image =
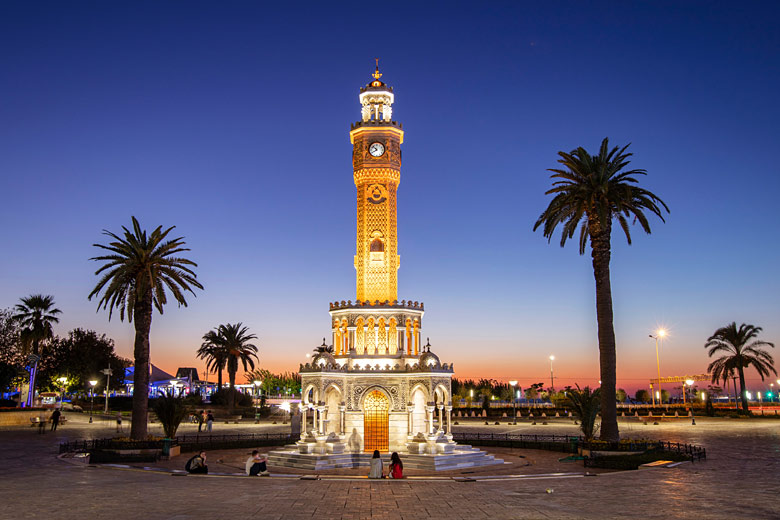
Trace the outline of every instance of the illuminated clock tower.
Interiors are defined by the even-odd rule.
[[[357,223],[355,264],[356,274],[357,301],[368,301],[373,304],[392,303],[398,299],[397,272],[400,261],[397,236],[397,191],[400,180],[401,152],[400,146],[403,142],[403,127],[392,119],[393,89],[380,80],[381,76],[377,65],[373,81],[361,89],[359,98],[362,106],[362,120],[352,125],[350,139],[353,146],[353,161],[354,180],[357,190]]]

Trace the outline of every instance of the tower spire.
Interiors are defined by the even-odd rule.
[[[379,58],[375,58],[376,63],[376,67],[375,71],[372,75],[373,78],[378,81],[382,76],[382,73],[379,72],[379,68],[378,61],[379,63]]]

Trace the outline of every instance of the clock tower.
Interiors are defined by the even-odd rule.
[[[403,135],[402,124],[392,120],[393,89],[380,80],[381,74],[377,65],[372,81],[360,90],[359,100],[362,106],[362,120],[351,126],[350,139],[353,146],[353,172],[357,193],[357,217],[356,250],[354,261],[356,272],[356,299],[374,304],[392,304],[398,297],[397,273],[400,263],[397,234],[397,190],[400,182],[401,150]]]

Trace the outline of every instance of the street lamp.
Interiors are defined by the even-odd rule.
[[[662,340],[666,335],[666,329],[659,329],[656,333],[656,335],[649,335],[649,337],[655,339],[655,343],[657,363],[658,389],[660,396],[661,386],[660,363],[659,350],[659,340]]]
[[[62,411],[63,407],[64,392],[67,382],[67,377],[64,377],[64,376],[57,379],[61,384],[61,391],[60,408]]]
[[[692,425],[696,425],[695,418],[693,398],[691,400],[691,405],[690,409],[691,411]],[[694,379],[687,379],[684,383],[688,385],[688,387],[692,389],[694,383]],[[686,393],[685,388],[684,386],[684,394]]]
[[[98,381],[96,380],[91,380],[89,381],[90,389],[90,398],[91,396],[90,412],[89,423],[91,424],[93,421],[93,416],[92,418],[93,413],[94,397],[94,388]]]
[[[262,384],[262,380],[254,380],[253,382],[256,390],[256,394],[260,394],[260,388]],[[257,400],[255,401],[256,405],[256,415],[255,417],[256,421],[259,421],[259,417],[258,402]],[[255,397],[257,398],[255,399],[259,399],[259,395]]]
[[[512,394],[513,414],[513,418],[514,424],[518,424],[516,420],[517,416],[516,411],[515,388],[518,382],[517,380],[512,380],[508,382],[512,387]]]
[[[107,376],[107,379],[105,391],[105,403],[104,414],[108,414],[108,404],[110,376],[112,375],[112,370],[109,365],[109,367],[100,371]]]
[[[554,391],[554,383],[553,362],[555,358],[554,354],[549,356],[550,364],[551,384],[551,391]]]

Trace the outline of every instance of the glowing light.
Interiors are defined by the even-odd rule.
[[[694,380],[692,379],[688,379],[684,382],[689,386],[693,386],[694,382]]]
[[[285,401],[280,404],[279,408],[286,412],[288,412],[291,410],[291,406],[289,401]]]
[[[514,387],[515,386],[517,385],[518,381],[516,380],[513,380],[509,381],[509,384]]]
[[[99,381],[95,380],[90,380],[89,383],[93,388],[97,383]]]
[[[259,386],[262,385],[262,380],[254,380],[253,382],[255,386]]]
[[[701,392],[701,397],[702,401],[706,401],[706,396],[705,392]]]
[[[552,362],[555,358],[555,356],[554,355],[550,355],[549,358]]]

